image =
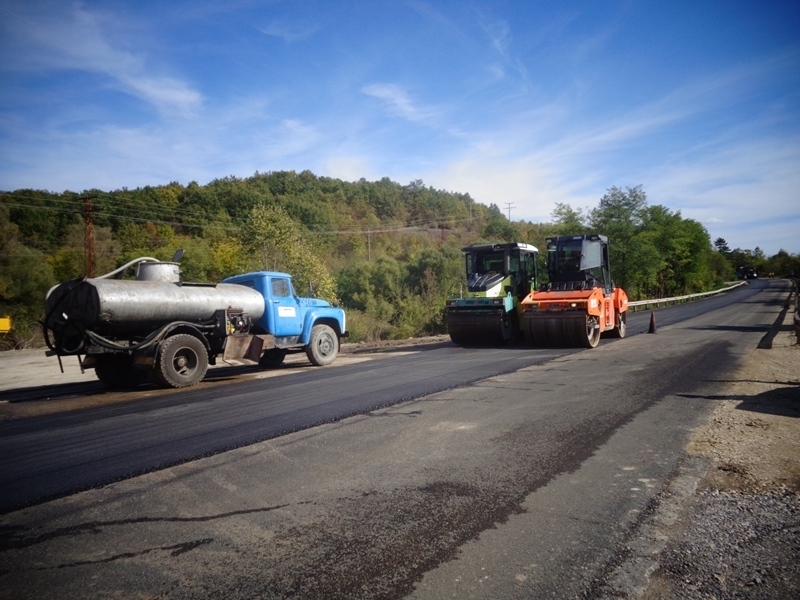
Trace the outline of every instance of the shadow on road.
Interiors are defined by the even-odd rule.
[[[769,385],[776,385],[785,386],[765,391],[754,395],[731,394],[727,395],[713,395],[679,394],[680,397],[691,399],[712,400],[710,401],[726,400],[741,401],[735,408],[739,410],[795,418],[800,418],[800,383],[790,382],[739,380],[743,382],[758,383]]]

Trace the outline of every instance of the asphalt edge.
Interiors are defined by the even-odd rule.
[[[680,462],[663,490],[650,500],[646,508],[631,528],[628,535],[621,543],[616,555],[596,579],[587,596],[595,600],[602,600],[614,598],[641,598],[649,588],[652,574],[660,567],[660,557],[671,538],[680,533],[684,516],[690,508],[700,484],[708,474],[711,464],[710,460],[687,454]]]

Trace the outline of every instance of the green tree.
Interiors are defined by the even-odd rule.
[[[176,235],[171,244],[161,248],[155,257],[161,260],[170,261],[178,250],[183,250],[183,256],[180,261],[181,280],[191,282],[216,282],[214,267],[214,255],[209,241],[201,237],[189,235]]]
[[[485,239],[500,242],[510,242],[514,241],[516,231],[507,219],[502,213],[496,204],[490,204],[485,226],[482,234]]]
[[[174,229],[166,224],[155,224],[149,221],[144,223],[128,222],[121,225],[116,235],[122,254],[129,259],[144,256],[152,256],[158,254],[160,250],[174,245],[176,235]]]
[[[650,236],[643,235],[645,213],[647,206],[646,195],[641,186],[629,187],[624,190],[615,186],[608,189],[605,195],[600,199],[599,206],[591,211],[589,215],[588,224],[594,232],[605,235],[609,238],[609,251],[613,278],[617,284],[628,291],[634,298],[638,294],[634,292],[646,284],[646,277],[642,274],[652,272],[657,266],[658,257]]]
[[[727,254],[731,252],[731,251],[726,240],[720,237],[714,241],[714,246],[717,251],[722,254]]]
[[[414,334],[422,332],[433,334],[444,332],[446,328],[445,314],[446,316],[445,301],[450,295],[458,291],[463,279],[463,256],[456,248],[448,247],[437,250],[430,248],[422,250],[410,258],[407,269],[405,288],[408,292],[407,296],[410,300],[419,302],[419,321],[414,327]]]
[[[19,236],[19,228],[9,220],[9,210],[0,204],[0,316],[10,315],[14,324],[14,334],[4,341],[14,347],[23,347],[32,336],[34,331],[38,332],[37,320],[42,314],[46,291],[56,283],[52,270],[45,254],[37,249],[28,247],[21,242]]]
[[[709,254],[709,270],[712,277],[714,287],[721,287],[725,282],[730,281],[734,278],[734,273],[730,264],[725,255],[718,251],[714,251]]]
[[[241,238],[244,244],[252,254],[263,258],[262,268],[286,271],[293,275],[295,288],[303,291],[309,284],[313,285],[315,294],[332,302],[337,301],[335,282],[331,274],[298,223],[291,218],[284,209],[278,206],[255,207],[251,212],[250,219],[243,228]]]
[[[766,265],[766,274],[772,274],[777,277],[798,277],[800,274],[800,255],[791,255],[782,248],[779,252],[768,259]]]
[[[241,240],[237,238],[226,238],[213,243],[211,249],[211,276],[213,281],[219,281],[228,277],[248,271],[249,258],[247,250]]]
[[[587,228],[585,216],[580,209],[575,210],[570,205],[562,203],[557,203],[551,215],[553,220],[554,235],[580,235],[586,232]]]
[[[58,281],[62,281],[80,276],[87,275],[86,251],[86,230],[82,218],[81,221],[67,226],[60,245],[51,251],[49,260],[55,277]],[[98,276],[111,271],[117,266],[116,261],[120,254],[119,245],[109,227],[94,227],[93,232],[93,245],[94,269],[93,276]]]

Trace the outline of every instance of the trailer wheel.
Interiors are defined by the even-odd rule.
[[[259,361],[259,366],[264,369],[275,368],[279,367],[283,363],[288,351],[284,349],[271,349],[264,352]]]
[[[161,343],[157,356],[155,367],[155,376],[158,382],[164,387],[179,388],[193,385],[202,380],[206,373],[208,366],[208,353],[202,342],[194,336],[187,334],[176,334]]]
[[[616,325],[611,332],[611,337],[618,338],[624,338],[627,332],[626,317],[627,313],[617,313],[616,320]]]
[[[126,354],[101,354],[96,357],[95,372],[98,379],[108,387],[116,389],[128,389],[136,387],[145,382],[148,378],[148,373],[143,369],[139,369],[133,366],[132,358]]]
[[[316,366],[324,366],[333,362],[338,355],[339,343],[338,337],[334,331],[330,326],[321,324],[313,326],[308,346],[306,348],[306,354],[311,363]]]

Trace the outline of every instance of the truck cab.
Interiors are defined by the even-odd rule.
[[[255,290],[265,299],[264,313],[253,323],[252,334],[271,336],[271,348],[266,350],[261,361],[262,366],[274,366],[280,363],[288,352],[306,351],[312,363],[319,365],[327,364],[335,358],[340,338],[347,335],[344,309],[333,306],[325,300],[298,296],[293,287],[291,275],[281,272],[261,271],[226,278],[222,283],[241,285]]]

